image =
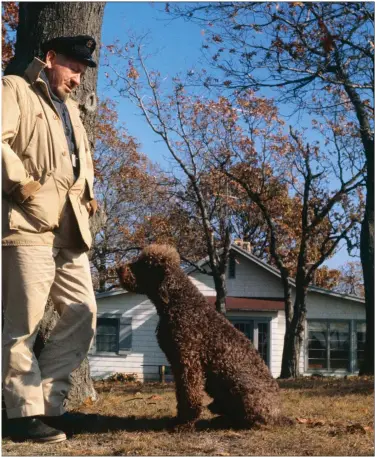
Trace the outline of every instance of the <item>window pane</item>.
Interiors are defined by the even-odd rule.
[[[234,326],[243,333],[252,341],[253,341],[253,322],[236,322],[235,321]]]
[[[96,351],[101,352],[118,352],[118,342],[119,338],[118,329],[118,318],[98,318],[97,322],[96,337]]]
[[[308,322],[308,369],[327,369],[327,330],[328,330],[326,322]]]
[[[342,369],[349,370],[350,350],[350,344],[349,323],[341,322],[329,323],[330,347],[330,368],[333,370],[338,369]]]

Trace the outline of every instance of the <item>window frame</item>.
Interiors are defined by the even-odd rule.
[[[120,320],[119,316],[113,316],[109,317],[109,316],[98,315],[97,318],[97,324],[94,339],[95,337],[95,354],[102,355],[118,355],[119,351],[119,342],[120,324]],[[110,319],[114,321],[116,321],[116,351],[98,351],[97,348],[97,330],[100,318],[101,319]]]
[[[356,353],[357,349],[357,340],[356,329],[357,323],[364,323],[364,319],[339,319],[329,318],[325,319],[313,318],[306,318],[305,339],[305,354],[304,361],[305,363],[304,372],[310,374],[316,373],[337,374],[355,373],[358,372],[358,362]],[[330,337],[328,331],[328,338],[326,351],[327,353],[327,368],[313,369],[315,368],[309,368],[309,338],[308,334],[309,330],[308,326],[310,322],[327,323],[325,324],[334,323],[345,323],[349,324],[349,358],[348,369],[338,368],[340,369],[332,369],[330,366]]]
[[[131,347],[128,349],[121,349],[121,325],[130,325],[131,337],[133,333],[132,322],[132,317],[124,317],[123,313],[111,313],[105,312],[103,313],[97,313],[97,327],[98,325],[98,320],[103,318],[104,319],[113,319],[117,321],[117,327],[116,338],[117,352],[97,351],[96,346],[97,330],[95,330],[94,339],[93,343],[89,351],[89,355],[93,356],[110,357],[117,357],[126,356],[133,352],[133,343],[131,338]]]

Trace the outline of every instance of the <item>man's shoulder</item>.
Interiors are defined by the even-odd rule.
[[[15,89],[26,89],[30,86],[29,82],[26,81],[24,77],[19,76],[15,75],[7,75],[2,77],[2,80],[3,86],[7,86],[11,87]]]

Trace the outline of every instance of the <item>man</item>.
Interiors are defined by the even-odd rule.
[[[80,118],[78,106],[68,96],[79,85],[87,67],[96,67],[91,55],[97,45],[91,36],[57,37],[43,44],[44,61],[34,58],[23,77],[7,76],[3,78],[2,105],[2,157],[3,225],[2,244],[3,302],[4,310],[2,344],[3,368],[3,390],[11,437],[18,440],[31,440],[50,443],[67,439],[64,432],[48,425],[46,417],[58,416],[65,417],[63,403],[69,389],[69,374],[78,367],[87,354],[94,334],[96,321],[96,306],[87,254],[91,244],[89,217],[95,213],[97,206],[93,196],[93,168],[88,139]],[[33,346],[49,295],[61,317],[37,360],[33,352]]]

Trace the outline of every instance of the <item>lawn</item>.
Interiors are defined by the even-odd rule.
[[[79,429],[65,442],[48,445],[15,443],[4,437],[2,444],[2,455],[58,455],[62,456],[85,455],[95,456],[108,455],[214,455],[218,456],[241,455],[357,455],[374,455],[373,410],[373,378],[361,378],[354,377],[346,379],[328,378],[308,378],[292,381],[280,381],[281,393],[284,413],[295,420],[295,425],[286,427],[266,427],[256,430],[233,430],[219,418],[214,416],[206,409],[197,425],[197,431],[193,433],[174,433],[170,428],[176,407],[173,384],[146,384],[103,381],[95,383],[100,398],[96,403],[82,405],[77,412],[88,414],[83,429]],[[207,396],[205,404],[210,402]]]

